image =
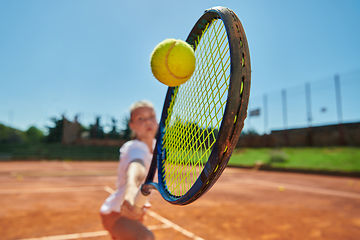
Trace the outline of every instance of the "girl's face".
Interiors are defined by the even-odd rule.
[[[132,112],[131,117],[129,124],[130,127],[135,134],[137,139],[142,140],[149,139],[153,139],[157,133],[158,125],[155,112],[151,107],[139,107]]]

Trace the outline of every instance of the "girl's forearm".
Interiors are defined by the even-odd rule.
[[[140,186],[146,175],[146,169],[142,161],[140,160],[135,160],[130,163],[126,173],[126,183],[125,200],[129,201],[132,205],[134,200],[136,193],[137,193]]]

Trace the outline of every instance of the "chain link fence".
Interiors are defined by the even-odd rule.
[[[341,74],[335,74],[334,76],[302,84],[294,87],[266,93],[262,95],[251,95],[249,104],[248,117],[245,122],[244,133],[268,134],[272,131],[277,130],[282,130],[339,124],[340,123],[345,123],[360,122],[360,70],[357,71]]]

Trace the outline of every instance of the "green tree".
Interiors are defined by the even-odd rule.
[[[62,141],[63,125],[63,118],[59,119],[55,118],[57,117],[52,117],[51,120],[54,124],[56,126],[52,127],[47,126],[48,130],[49,128],[49,133],[46,138],[46,142],[52,143],[53,142],[60,142]]]
[[[121,131],[121,138],[125,140],[130,140],[132,137],[132,132],[129,126],[130,118],[131,117],[125,116],[123,119],[123,124],[124,128]]]
[[[26,138],[24,132],[23,132],[20,130],[9,127],[2,124],[0,124],[0,143],[22,143],[24,142]]]
[[[98,116],[96,118],[96,123],[94,125],[90,125],[90,137],[93,138],[97,139],[101,139],[105,138],[105,134],[103,130],[103,128],[100,124],[100,120],[101,118],[102,117]]]
[[[0,124],[0,142],[6,142],[8,133],[8,127],[4,126],[6,125]]]
[[[31,126],[25,133],[27,140],[28,143],[38,143],[42,141],[43,141],[44,137],[44,133],[39,129],[34,126]]]
[[[120,137],[120,135],[116,128],[116,126],[117,120],[114,118],[112,118],[112,129],[108,134],[109,138],[112,139],[119,139]]]

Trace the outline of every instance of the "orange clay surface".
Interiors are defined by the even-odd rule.
[[[165,202],[157,192],[153,193],[151,213],[169,220],[165,222],[148,215],[144,223],[152,229],[157,239],[204,239],[269,240],[284,239],[289,240],[320,239],[333,240],[360,239],[360,179],[354,178],[271,172],[227,168],[219,180],[209,192],[197,201],[187,206],[174,206]],[[48,239],[111,239],[102,228],[98,212],[101,204],[115,186],[117,162],[73,162],[51,161],[18,161],[14,162],[0,162],[0,240],[23,239],[42,239],[47,236],[53,237]],[[75,237],[81,234],[98,234],[93,237]],[[63,237],[54,238],[59,235]]]

